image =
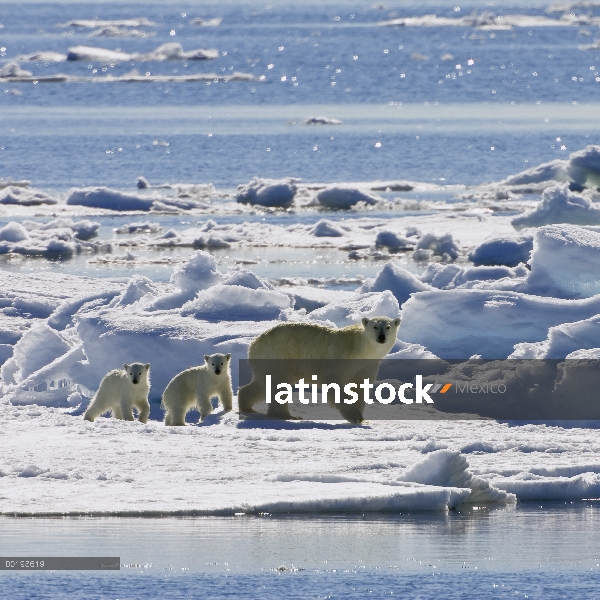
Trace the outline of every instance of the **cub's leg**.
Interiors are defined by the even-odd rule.
[[[223,406],[224,411],[232,411],[232,390],[230,386],[225,390],[220,393],[220,400]]]

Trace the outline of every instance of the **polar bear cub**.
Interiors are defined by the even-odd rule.
[[[84,415],[84,419],[93,422],[99,415],[111,410],[114,418],[130,421],[134,421],[133,408],[137,408],[140,422],[146,423],[150,413],[150,405],[148,399],[150,385],[149,376],[150,365],[139,363],[123,364],[123,369],[116,369],[108,373],[102,380],[96,393]]]
[[[217,396],[220,400],[225,411],[232,411],[232,393],[230,366],[231,354],[214,354],[204,356],[205,363],[201,366],[192,367],[176,375],[168,384],[163,394],[162,401],[162,406],[165,411],[165,426],[185,426],[185,416],[190,409],[198,408],[203,418],[211,414],[213,409],[210,398]]]

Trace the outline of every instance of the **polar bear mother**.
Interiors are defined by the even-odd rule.
[[[316,374],[320,381],[331,380],[331,364],[327,365],[327,359],[352,359],[357,360],[344,362],[345,373],[336,373],[336,378],[345,382],[362,383],[364,378],[375,379],[378,363],[372,360],[382,359],[391,349],[395,342],[400,320],[386,317],[364,318],[357,324],[338,329],[310,323],[284,323],[276,326],[257,337],[249,346],[248,356],[254,377],[250,383],[240,387],[238,394],[240,412],[252,413],[254,405],[265,400],[267,374],[272,375],[274,381],[296,383],[301,377],[311,382],[311,376]],[[362,398],[353,404],[333,404],[344,418],[351,422],[362,422],[365,403]],[[288,404],[270,403],[268,410],[268,416],[290,419]],[[336,371],[341,366],[338,362]]]

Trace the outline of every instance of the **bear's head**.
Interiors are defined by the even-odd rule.
[[[129,378],[132,383],[136,385],[143,381],[147,381],[149,372],[150,364],[136,363],[130,364],[124,364],[123,367]]]
[[[213,371],[216,375],[220,375],[223,372],[228,372],[230,364],[231,354],[221,354],[205,355],[204,358],[206,364],[209,370]]]
[[[370,318],[364,317],[362,320],[362,324],[365,328],[365,332],[368,336],[369,340],[377,344],[386,344],[391,347],[395,341],[400,322],[399,318],[393,319],[386,317],[376,317]]]

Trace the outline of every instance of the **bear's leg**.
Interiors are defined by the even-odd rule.
[[[232,391],[230,386],[225,390],[220,393],[220,400],[223,406],[223,410],[226,412],[232,410]]]
[[[116,403],[111,409],[113,418],[120,419],[118,420],[123,420],[123,412],[120,403]]]
[[[150,411],[150,405],[147,399],[142,399],[137,402],[136,405],[138,409],[139,413],[138,419],[142,423],[147,423],[149,417]]]
[[[360,423],[364,420],[363,416],[364,406],[364,401],[358,401],[354,404],[335,404],[335,408],[337,408],[342,416],[350,423]]]
[[[173,426],[185,426],[185,417],[188,410],[188,406],[183,398],[180,403],[175,406],[171,406],[168,410],[168,415],[165,424]],[[168,419],[171,423],[166,423]]]
[[[268,405],[267,415],[271,417],[288,420],[295,418],[290,415],[288,404],[280,404],[276,402],[273,402]]]
[[[211,401],[211,394],[205,393],[201,397],[197,398],[197,406],[200,412],[201,416],[201,420],[208,416],[212,413],[213,409]]]
[[[122,416],[121,418],[127,421],[134,421],[133,410],[133,403],[127,398],[121,398],[120,405]]]
[[[251,413],[257,412],[253,408],[254,405],[261,402],[265,402],[266,398],[266,374],[263,369],[255,366],[254,369],[254,378],[250,383],[240,387],[238,391],[238,403],[240,412]]]
[[[84,420],[91,421],[89,422],[94,422],[96,418],[102,414],[102,413],[99,409],[98,403],[96,402],[94,398],[88,407],[84,415]]]

